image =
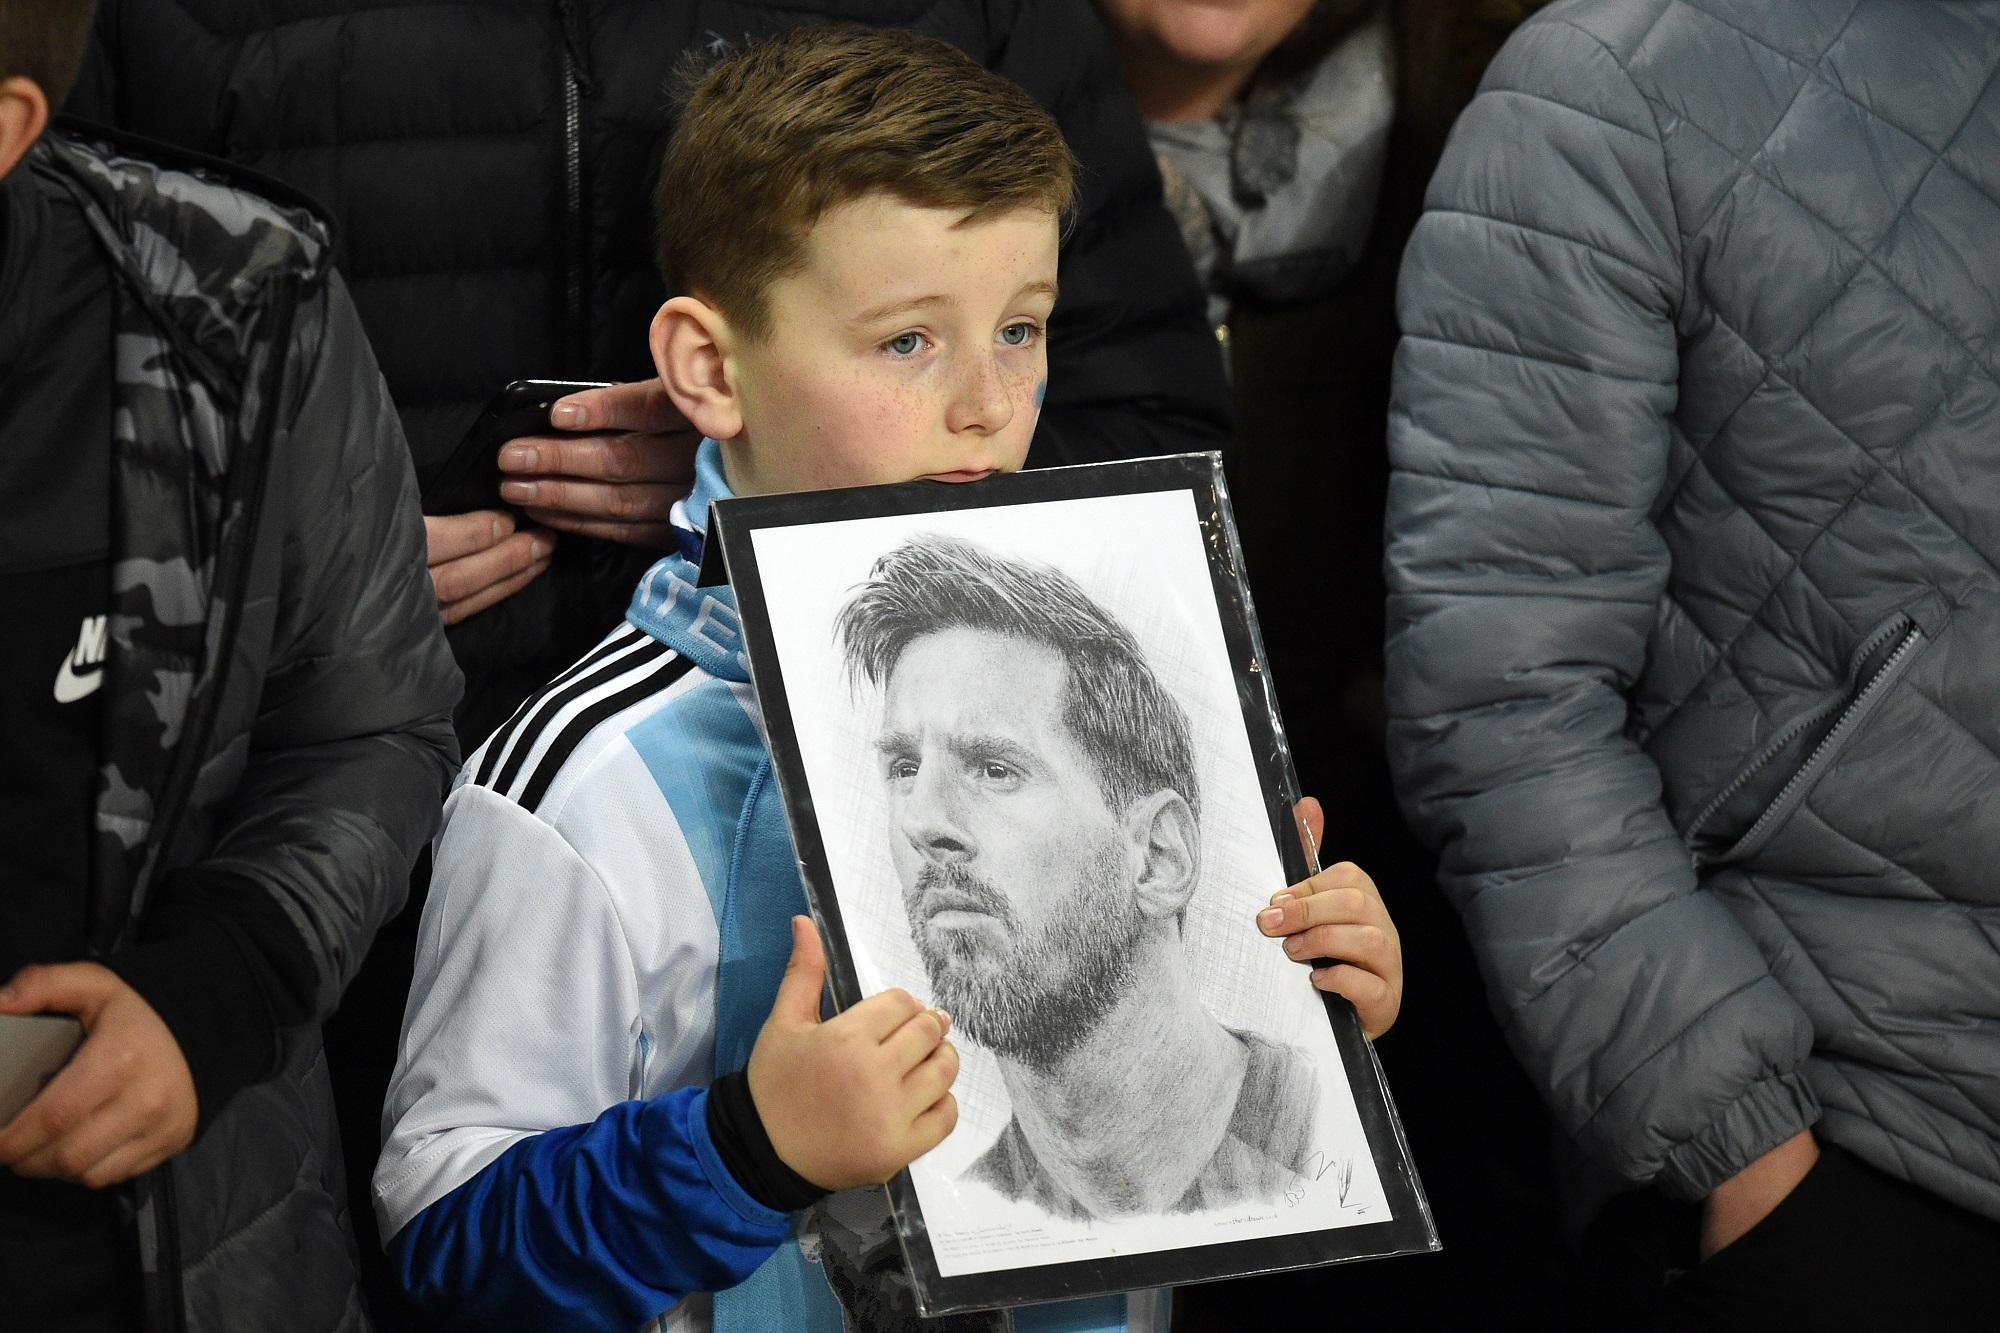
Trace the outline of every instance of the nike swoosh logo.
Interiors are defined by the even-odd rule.
[[[65,704],[79,700],[96,691],[102,683],[104,669],[100,666],[82,674],[74,672],[72,658],[66,657],[59,670],[54,687],[54,696],[56,703]]]

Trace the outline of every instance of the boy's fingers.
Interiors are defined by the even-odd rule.
[[[904,1077],[904,1089],[910,1103],[920,1107],[926,1107],[934,1103],[949,1091],[956,1079],[960,1068],[960,1057],[955,1047],[950,1042],[943,1042]]]
[[[954,1094],[947,1093],[912,1121],[911,1130],[916,1150],[912,1155],[912,1160],[935,1147],[950,1135],[958,1122],[958,1108]]]
[[[796,1025],[814,1025],[820,1022],[820,1000],[825,970],[824,953],[816,928],[809,917],[795,915],[792,919],[792,952],[779,985],[772,1009],[772,1016]]]
[[[1379,1036],[1393,1024],[1399,1007],[1390,984],[1379,976],[1349,964],[1336,964],[1311,973],[1312,984],[1321,991],[1340,995],[1354,1005],[1365,1036],[1371,1040]]]
[[[1308,864],[1317,870],[1319,863],[1319,852],[1322,845],[1324,822],[1323,810],[1319,802],[1314,797],[1302,797],[1292,809]]]
[[[903,1071],[910,1071],[935,1052],[944,1041],[949,1022],[942,1010],[924,1009],[910,1017],[884,1039],[882,1045],[895,1067]]]
[[[906,991],[899,988],[893,988],[869,997],[840,1015],[840,1020],[858,1036],[877,1043],[885,1042],[915,1017],[926,1014],[925,1007]]]
[[[1357,965],[1378,975],[1385,975],[1391,969],[1398,954],[1390,936],[1379,927],[1369,924],[1341,924],[1314,927],[1285,938],[1283,948],[1287,955],[1298,961],[1326,958]]]

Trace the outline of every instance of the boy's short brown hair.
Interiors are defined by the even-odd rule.
[[[878,191],[919,206],[968,208],[974,218],[1029,207],[1066,217],[1075,191],[1073,162],[1053,118],[1019,88],[942,42],[903,30],[821,26],[796,29],[756,43],[696,77],[666,152],[656,196],[660,266],[671,293],[694,293],[715,304],[750,338],[769,331],[768,285],[801,264],[808,232],[828,209]]]
[[[22,75],[39,86],[52,109],[59,107],[71,91],[88,45],[91,22],[96,8],[96,0],[0,0],[0,79]]]

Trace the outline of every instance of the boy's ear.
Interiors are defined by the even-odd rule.
[[[1177,918],[1185,910],[1199,879],[1199,823],[1184,796],[1164,788],[1134,802],[1124,820],[1127,846],[1134,855],[1136,870],[1134,877],[1135,905],[1143,916],[1154,918]]]
[[[47,97],[39,85],[24,76],[15,75],[0,80],[0,179],[4,179],[47,126],[49,113]]]
[[[733,334],[720,311],[693,296],[675,296],[661,307],[652,321],[649,340],[655,366],[673,402],[696,428],[709,438],[724,442],[733,439],[743,431],[741,404],[732,376],[729,355]]]

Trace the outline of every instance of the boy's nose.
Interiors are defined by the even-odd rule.
[[[954,433],[995,434],[1010,424],[1015,408],[1007,380],[992,354],[973,356],[955,386],[952,399],[947,410],[947,428]]]

